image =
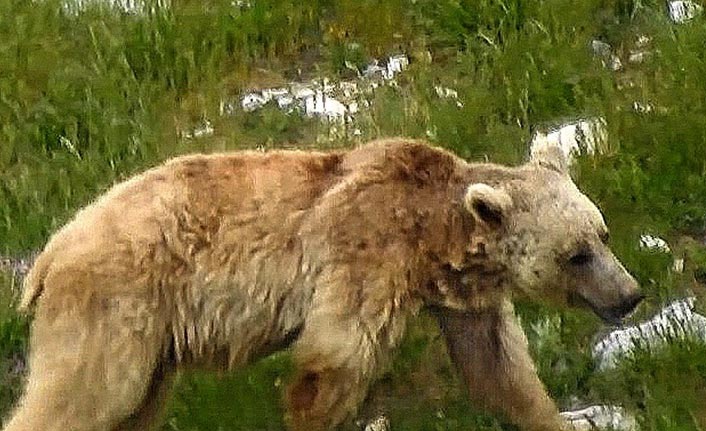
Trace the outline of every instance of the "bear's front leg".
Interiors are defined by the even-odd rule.
[[[354,413],[367,394],[369,385],[375,373],[375,356],[373,348],[365,334],[359,332],[359,325],[336,324],[334,319],[325,319],[326,324],[318,325],[314,322],[309,323],[294,348],[294,357],[297,373],[287,389],[286,397],[287,409],[286,418],[289,428],[294,431],[315,431],[332,429]]]
[[[333,429],[356,411],[358,404],[364,399],[368,385],[360,382],[355,376],[356,370],[323,369],[315,371],[305,369],[298,373],[296,377],[287,390],[287,410],[286,419],[289,429],[296,431],[320,431]]]
[[[359,406],[366,397],[371,382],[379,376],[381,367],[385,364],[396,342],[387,337],[378,337],[373,331],[367,330],[365,324],[355,320],[340,319],[340,315],[319,315],[308,321],[300,338],[294,347],[294,358],[297,374],[286,390],[286,419],[288,427],[295,431],[316,431],[333,429],[355,414]]]
[[[503,308],[463,313],[446,310],[438,310],[440,325],[447,342],[450,356],[459,371],[468,389],[471,400],[490,410],[503,414],[523,431],[560,431],[568,428],[560,417],[554,403],[550,398],[538,376],[533,362],[529,354],[527,340],[515,317],[511,303],[506,303]]]

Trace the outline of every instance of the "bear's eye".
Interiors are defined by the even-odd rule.
[[[581,251],[569,258],[569,264],[576,266],[582,266],[590,263],[593,257],[590,251]]]

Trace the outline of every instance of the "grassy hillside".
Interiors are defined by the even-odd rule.
[[[578,117],[604,116],[610,141],[603,154],[581,158],[574,169],[578,184],[602,207],[612,232],[612,247],[650,295],[639,316],[648,316],[667,300],[690,292],[702,298],[706,280],[706,20],[702,15],[680,26],[669,20],[665,4],[656,0],[399,0],[282,1],[173,0],[171,8],[152,7],[146,13],[126,13],[96,4],[76,13],[54,0],[0,0],[0,254],[20,255],[37,248],[77,210],[119,180],[171,156],[188,152],[254,148],[347,146],[379,136],[401,135],[426,138],[469,159],[518,164],[524,158],[532,131]],[[626,406],[640,416],[644,430],[705,430],[706,424],[706,346],[683,342],[656,356],[640,355],[615,372],[597,372],[590,357],[590,346],[601,325],[593,315],[579,311],[549,309],[537,304],[520,304],[520,311],[545,383],[563,408],[586,402],[610,402]],[[364,414],[385,409],[395,430],[510,430],[497,419],[474,412],[462,395],[432,321],[425,315],[413,325],[390,374],[378,385]],[[167,413],[166,430],[281,430],[279,395],[292,365],[282,353],[232,375],[187,374],[181,377]],[[398,77],[398,87],[383,87],[368,97],[371,106],[355,117],[361,136],[342,137],[319,120],[285,113],[271,106],[249,113],[220,114],[221,102],[236,99],[245,90],[319,78],[352,79],[370,60],[401,52],[410,55],[411,67]],[[28,324],[12,310],[17,288],[10,276],[0,277],[0,412],[6,412],[19,392]],[[642,232],[667,238],[675,256],[686,258],[685,273],[671,271],[672,255],[641,250],[637,245]],[[594,38],[611,44],[624,63],[620,71],[605,68],[590,49]],[[209,120],[215,133],[201,138],[187,138],[184,133]],[[435,85],[456,89],[459,100],[438,98]],[[646,53],[640,64],[627,61],[638,50]],[[634,110],[634,103],[652,107],[648,113]],[[640,35],[650,36],[646,46],[638,47]]]

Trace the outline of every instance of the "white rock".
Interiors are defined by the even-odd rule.
[[[607,67],[608,67],[613,71],[618,71],[622,69],[622,63],[620,59],[617,55],[612,55],[609,62],[608,63]]]
[[[594,54],[594,55],[602,57],[609,57],[612,53],[612,49],[611,45],[605,42],[598,40],[591,40],[591,48]]]
[[[636,51],[631,51],[628,58],[628,62],[636,64],[638,64],[642,63],[648,59],[653,55],[650,51],[638,50]]]
[[[671,250],[667,242],[663,239],[659,237],[653,235],[647,234],[642,234],[640,237],[640,248],[653,251],[656,251],[664,253],[670,253]]]
[[[205,120],[202,124],[195,128],[192,134],[194,138],[198,138],[211,135],[214,133],[214,129],[212,126],[211,122],[209,120]]]
[[[598,40],[592,40],[591,44],[591,48],[595,56],[600,58],[604,67],[607,67],[614,71],[622,70],[622,63],[619,57],[613,53],[611,45],[605,42]]]
[[[435,86],[434,89],[438,97],[447,99],[451,99],[455,101],[456,106],[459,108],[463,108],[463,104],[458,98],[458,92],[454,89],[449,88],[440,86]]]
[[[386,72],[383,76],[387,79],[392,79],[397,74],[403,71],[409,65],[409,61],[408,57],[404,54],[400,54],[389,57],[386,68]]]
[[[248,112],[253,111],[265,105],[267,101],[261,94],[255,93],[246,93],[241,99],[241,106],[244,111]]]
[[[308,97],[305,101],[305,113],[310,116],[318,116],[325,117],[329,119],[343,119],[347,112],[345,105],[333,98],[326,95],[323,91],[319,90],[313,97]]]
[[[455,90],[450,88],[439,86],[435,86],[434,88],[436,93],[438,97],[443,98],[448,98],[457,99],[458,97],[458,92]]]
[[[241,9],[246,9],[251,7],[251,3],[249,1],[239,0],[233,0],[235,1],[231,1],[231,6]]]
[[[209,120],[203,120],[200,124],[190,131],[186,132],[181,132],[181,136],[186,139],[190,139],[199,138],[212,135],[214,132],[214,128]]]
[[[305,99],[313,96],[317,93],[308,85],[300,83],[291,83],[290,90],[293,96],[298,99]]]
[[[308,116],[320,118],[341,123],[349,123],[353,121],[353,116],[363,109],[369,108],[370,104],[363,96],[372,93],[374,89],[382,85],[395,87],[398,82],[393,78],[405,69],[409,63],[408,55],[402,54],[390,56],[384,66],[379,65],[376,60],[368,66],[362,74],[368,79],[347,81],[336,83],[325,77],[308,83],[298,82],[292,82],[286,87],[267,88],[246,93],[240,99],[240,105],[244,111],[249,112],[259,109],[271,101],[276,101],[278,108],[289,113],[296,109]],[[220,106],[220,115],[231,115],[236,111],[233,102],[221,101]],[[334,127],[329,123],[329,136],[341,130],[351,130],[348,128]]]
[[[285,88],[269,88],[261,90],[261,97],[267,102],[268,102],[279,97],[285,96],[289,94],[289,90]]]
[[[377,418],[365,425],[364,431],[390,431],[390,423],[388,419],[383,415],[377,417]]]
[[[351,81],[343,81],[339,83],[339,88],[345,97],[352,97],[358,94],[359,91],[357,82]]]
[[[386,68],[379,65],[377,60],[375,60],[367,66],[363,71],[363,76],[370,79],[373,79],[377,77],[383,77],[387,72]]]
[[[280,109],[287,110],[288,110],[293,107],[295,101],[294,97],[290,94],[285,94],[287,95],[283,95],[276,98],[277,103]]]
[[[330,95],[331,94],[336,90],[336,86],[334,82],[329,79],[328,77],[323,77],[320,81],[312,83],[315,86],[323,90],[323,92]]]
[[[636,41],[635,44],[637,48],[644,48],[651,43],[652,39],[648,36],[644,34],[642,34],[638,36]]]
[[[676,23],[683,23],[692,19],[702,12],[703,8],[701,5],[695,2],[686,0],[688,1],[670,1],[668,4],[668,12],[671,20]]]
[[[409,64],[409,60],[406,54],[398,54],[389,57],[387,63],[382,67],[376,59],[368,65],[363,71],[363,76],[369,79],[382,78],[386,80],[391,80],[399,73],[406,69]]]
[[[691,338],[706,342],[706,317],[693,312],[695,298],[689,297],[672,303],[665,307],[650,320],[640,324],[611,332],[593,347],[593,356],[598,364],[599,369],[607,369],[615,367],[621,359],[631,357],[637,348],[642,348],[650,352],[655,352],[672,341]]]
[[[564,154],[571,163],[574,156],[580,154],[592,154],[598,151],[607,140],[606,121],[602,118],[596,118],[594,119],[585,119],[563,125],[546,133],[540,132],[535,133],[530,145],[530,150],[531,154],[543,151],[550,146],[558,147]]]
[[[615,406],[595,405],[580,410],[561,412],[561,416],[565,419],[574,430],[587,431],[599,429],[610,429],[616,431],[638,431],[637,419],[622,408]]]
[[[643,114],[650,113],[654,110],[653,105],[649,103],[644,103],[636,101],[634,102],[633,103],[633,109],[635,112]]]
[[[349,103],[347,108],[349,113],[351,114],[355,114],[358,113],[359,109],[358,103],[356,101],[352,101],[354,102]]]
[[[684,262],[685,262],[683,258],[675,258],[672,265],[672,270],[677,273],[683,273],[684,269]]]

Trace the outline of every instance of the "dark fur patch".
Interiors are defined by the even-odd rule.
[[[503,221],[503,215],[501,211],[488,205],[486,202],[481,201],[477,201],[473,203],[473,207],[476,212],[481,219],[488,224],[494,227],[498,227],[502,225]]]
[[[296,411],[305,411],[311,409],[318,393],[318,388],[319,374],[310,372],[302,376],[292,388],[289,396],[291,408]]]
[[[433,182],[448,182],[455,169],[455,162],[451,156],[434,148],[427,145],[417,144],[411,144],[402,151],[395,153],[398,171],[397,172],[403,180],[412,180],[419,186]]]

